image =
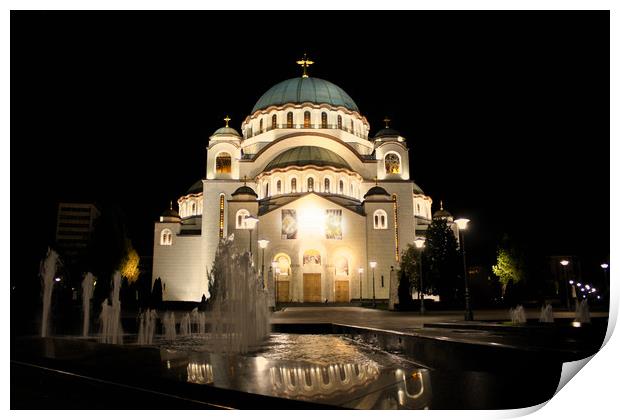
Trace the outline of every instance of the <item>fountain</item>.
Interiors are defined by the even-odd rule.
[[[45,260],[42,261],[40,269],[40,274],[42,278],[43,288],[43,305],[42,316],[41,337],[47,337],[50,327],[50,315],[52,290],[57,266],[59,262],[58,254],[49,247]]]
[[[582,301],[577,301],[575,313],[575,321],[582,323],[590,323],[591,321],[590,316],[590,312],[588,303],[587,299],[580,300]]]
[[[155,309],[148,309],[140,314],[140,320],[138,336],[138,344],[140,345],[153,344],[154,337],[156,324],[157,320],[157,314]]]
[[[201,334],[205,334],[206,317],[204,312],[198,312],[198,308],[194,308],[191,312],[191,325],[195,325],[194,332]]]
[[[175,340],[177,336],[176,329],[176,323],[175,316],[174,312],[166,312],[163,318],[163,322],[164,338],[167,340]]]
[[[539,322],[544,323],[552,323],[554,322],[553,309],[551,304],[547,304],[541,308],[541,313],[539,318]]]
[[[527,322],[524,309],[522,305],[517,305],[517,307],[513,309],[510,309],[509,314],[510,312],[511,322],[513,324],[523,324]]]
[[[123,332],[120,319],[121,312],[121,308],[119,296],[121,277],[120,272],[116,271],[113,277],[113,287],[111,293],[111,305],[110,302],[110,298],[106,299],[102,304],[102,308],[100,316],[100,320],[102,325],[101,336],[101,342],[109,344],[123,344]]]
[[[180,322],[180,330],[179,332],[181,336],[186,336],[191,335],[191,322],[190,315],[189,313],[185,313],[182,318]]]
[[[211,316],[211,341],[218,352],[246,353],[253,346],[259,345],[270,333],[268,292],[263,289],[259,276],[253,266],[250,253],[237,254],[233,252],[232,241],[228,239],[220,242],[213,267],[209,275]]]
[[[90,301],[93,296],[94,276],[90,272],[85,275],[82,284],[82,300],[83,318],[83,322],[82,337],[88,337],[90,321]]]

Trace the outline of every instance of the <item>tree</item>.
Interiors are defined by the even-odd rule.
[[[139,266],[140,258],[136,250],[134,249],[130,240],[126,238],[125,247],[125,254],[121,262],[120,266],[120,270],[121,274],[130,284],[135,282],[138,278],[140,274]]]
[[[492,266],[493,273],[497,276],[502,287],[502,297],[506,295],[506,290],[510,284],[515,285],[519,283],[524,279],[526,271],[526,265],[524,257],[515,244],[511,242],[509,238],[505,235],[497,250],[497,263]]]
[[[151,296],[151,308],[161,308],[163,299],[163,294],[162,281],[159,277],[154,281]]]
[[[408,245],[401,255],[401,260],[400,269],[398,275],[398,289],[399,305],[401,308],[409,306],[413,303],[412,298],[412,289],[419,289],[419,253],[413,246]]]
[[[424,284],[425,292],[431,291],[433,293],[439,295],[441,300],[445,302],[452,302],[458,299],[457,293],[463,283],[457,241],[453,231],[448,224],[446,220],[440,219],[432,221],[427,230],[426,237],[425,248],[423,254]]]

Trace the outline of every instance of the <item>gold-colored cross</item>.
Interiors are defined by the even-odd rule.
[[[229,127],[229,121],[232,119],[228,117],[230,116],[227,115],[224,119],[226,126],[227,127]]]
[[[385,125],[385,128],[389,128],[389,123],[392,121],[386,116],[383,121],[384,121]]]
[[[375,182],[375,186],[378,186],[378,179],[375,175],[374,180]]]
[[[311,65],[315,63],[307,58],[307,54],[305,52],[302,60],[298,60],[296,63],[302,66],[303,70],[303,74],[302,77],[304,78],[308,78],[307,72],[307,68]]]
[[[244,186],[248,185],[247,184],[247,177],[245,174],[243,177]]]

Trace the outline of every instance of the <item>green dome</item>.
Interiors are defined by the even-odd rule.
[[[252,110],[252,114],[258,110],[264,109],[274,105],[283,105],[287,103],[294,103],[298,104],[308,102],[319,104],[328,104],[336,107],[341,106],[353,111],[359,112],[359,109],[353,100],[344,90],[332,83],[322,79],[310,77],[299,77],[283,81],[275,85],[262,95]]]
[[[287,150],[276,157],[265,167],[264,171],[267,171],[278,168],[284,168],[290,166],[304,166],[308,165],[325,166],[329,166],[351,170],[351,168],[343,158],[331,151],[320,147],[310,146],[301,146]]]
[[[213,133],[213,136],[218,135],[233,135],[239,137],[241,136],[239,134],[234,128],[230,127],[221,127]]]

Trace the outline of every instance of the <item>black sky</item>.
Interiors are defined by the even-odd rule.
[[[152,224],[171,199],[176,200],[190,185],[204,175],[208,136],[223,124],[222,118],[229,113],[236,129],[263,92],[276,83],[301,74],[295,62],[305,50],[316,63],[309,73],[339,85],[354,99],[376,133],[387,114],[411,147],[412,177],[438,203],[441,198],[451,213],[473,219],[467,241],[469,254],[475,262],[492,262],[498,237],[505,231],[523,238],[531,251],[542,255],[571,254],[595,261],[609,258],[609,14],[605,12],[370,12],[15,12],[11,13],[11,256],[30,263],[41,258],[54,233],[57,201],[86,200],[120,204],[126,215],[132,240],[142,255],[152,255]]]

